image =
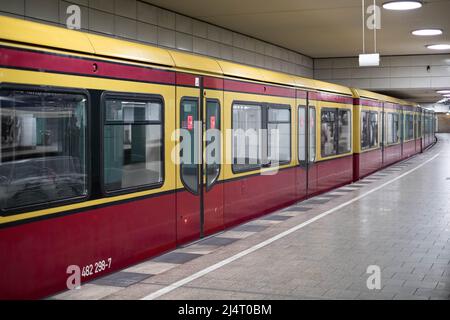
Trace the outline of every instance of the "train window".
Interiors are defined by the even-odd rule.
[[[310,123],[309,128],[309,161],[311,162],[315,162],[316,158],[316,111],[315,107],[311,106],[309,108],[309,119]]]
[[[200,176],[198,161],[199,163],[198,154],[195,141],[199,141],[200,130],[196,129],[196,124],[199,118],[199,103],[197,98],[183,98],[181,102],[181,110],[180,114],[181,128],[187,131],[189,138],[190,150],[182,150],[182,162],[180,167],[181,179],[185,187],[193,193],[198,193],[199,189],[199,174]]]
[[[416,114],[416,138],[420,138],[422,135],[422,121],[421,116],[420,114]]]
[[[396,113],[393,118],[394,123],[393,130],[394,139],[394,143],[396,143],[400,141],[401,134],[400,119],[400,114]]]
[[[268,107],[268,120],[267,124],[268,134],[268,160],[274,162],[274,163],[278,162],[283,163],[290,162],[291,150],[291,129],[290,112],[290,108],[282,107]],[[272,155],[273,149],[272,143],[276,142],[275,148],[279,155]],[[273,135],[277,130],[278,140],[277,142],[276,139]]]
[[[338,154],[347,153],[351,151],[351,129],[352,131],[351,124],[351,110],[341,109],[338,112],[338,129],[339,127],[338,136]]]
[[[378,146],[379,131],[378,128],[378,112],[366,111],[361,111],[361,148],[364,149],[373,148]]]
[[[393,134],[393,113],[387,113],[386,116],[386,122],[387,140],[387,144],[390,144],[394,143]]]
[[[303,106],[299,106],[298,111],[298,147],[299,161],[301,162],[305,162],[306,160],[306,108]]]
[[[410,140],[414,139],[414,119],[412,114],[406,114],[405,117],[405,140]]]
[[[369,135],[369,139],[370,147],[377,147],[378,145],[379,132],[378,127],[378,112],[370,112],[369,117],[369,131],[370,129]]]
[[[337,109],[323,109],[321,113],[321,152],[322,156],[329,156],[337,154],[337,149],[336,145],[337,139],[337,128],[338,130],[337,121]]]
[[[218,178],[220,173],[221,153],[221,143],[220,132],[221,128],[220,109],[219,100],[210,100],[208,99],[206,103],[206,121],[207,137],[206,164],[206,168],[207,188],[210,188]],[[209,152],[208,146],[212,143],[216,146]],[[215,141],[216,138],[219,141]]]
[[[87,158],[87,96],[83,94],[45,91],[2,89],[0,93],[1,136],[0,163],[0,209],[5,210],[88,196]]]
[[[362,111],[361,114],[361,147],[362,149],[366,149],[370,147],[370,142],[369,123],[369,115],[370,113],[366,111]]]
[[[400,138],[400,136],[399,113],[388,113],[387,116],[387,143],[390,144],[394,144],[398,142]]]
[[[262,106],[260,105],[241,103],[235,103],[233,106],[233,150],[233,171],[240,172],[259,168],[261,164],[262,146],[261,140],[262,118]]]
[[[163,134],[162,115],[162,100],[154,97],[142,97],[107,94],[104,99],[104,109],[103,148],[103,186],[106,192],[113,192],[132,188],[153,186],[162,184],[163,178],[163,170],[162,153],[163,147],[162,138]]]

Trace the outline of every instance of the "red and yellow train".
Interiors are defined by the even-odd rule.
[[[1,134],[0,193],[0,299],[44,297],[65,289],[69,266],[101,265],[98,272],[83,272],[83,282],[141,261],[191,241],[359,179],[386,166],[421,152],[434,142],[433,114],[411,103],[370,92],[214,59],[6,17],[0,17],[0,98]],[[279,164],[270,166],[270,136],[252,142],[247,138],[240,147],[246,150],[253,144],[261,151],[252,160],[238,150],[236,141],[226,137],[226,129],[265,129],[276,128],[280,131]],[[172,133],[183,127],[199,145],[200,164],[177,163],[172,153],[180,139]],[[207,145],[212,141],[204,133],[209,129],[219,129],[219,162],[208,161]],[[193,130],[195,123],[200,123],[199,130]],[[264,174],[276,169],[277,174]]]

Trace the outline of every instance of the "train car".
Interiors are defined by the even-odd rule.
[[[384,166],[383,155],[383,125],[384,103],[391,102],[396,102],[396,100],[390,97],[364,90],[353,88],[354,104],[353,138],[354,144],[354,158],[353,179],[356,181],[380,169]]]
[[[414,113],[414,117],[415,137],[415,152],[417,153],[421,153],[423,152],[422,143],[423,138],[422,121],[422,109],[419,105],[414,105],[415,110]]]
[[[433,111],[431,110],[426,109],[422,109],[423,136],[422,143],[422,148],[423,150],[427,148],[435,142],[435,115]]]
[[[354,142],[354,160],[353,179],[356,181],[382,168],[412,156],[423,151],[424,147],[430,145],[431,141],[428,134],[424,135],[424,131],[431,132],[431,127],[423,131],[424,115],[429,113],[418,106],[409,102],[364,90],[353,88],[354,104],[353,138]],[[425,116],[426,120],[431,117]]]
[[[68,270],[79,267],[82,283],[175,248],[180,245],[350,182],[354,179],[354,137],[355,109],[352,90],[346,87],[176,51],[0,16],[0,105],[1,125],[0,202],[0,298],[39,298],[67,289]],[[396,103],[382,102],[387,113],[398,114],[402,111]],[[399,139],[391,143],[392,162],[399,160],[397,145],[402,145]]]
[[[417,125],[415,119],[418,112],[419,108],[412,104],[402,100],[402,111],[401,118],[402,128],[401,132],[402,150],[402,159],[408,158],[414,155],[421,150],[416,151],[416,127]]]

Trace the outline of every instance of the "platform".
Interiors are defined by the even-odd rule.
[[[49,299],[190,299],[194,300],[223,299],[450,299],[450,134],[440,134],[436,145],[426,152],[378,172],[362,180],[257,219],[121,271],[83,285],[81,289],[63,292]],[[379,266],[381,285],[379,289],[368,289],[368,266]]]

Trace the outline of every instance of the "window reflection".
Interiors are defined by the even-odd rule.
[[[1,209],[7,209],[73,198],[87,195],[86,150],[86,114],[87,100],[85,96],[80,94],[12,90],[2,90],[0,96],[1,132],[0,191],[0,205]]]

